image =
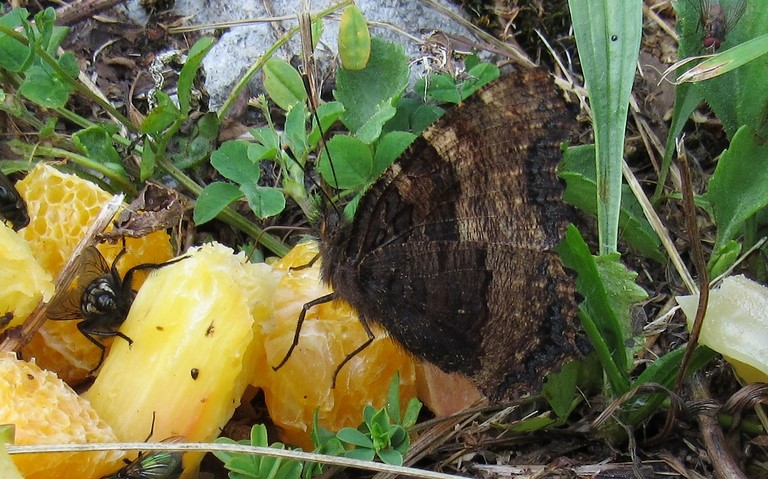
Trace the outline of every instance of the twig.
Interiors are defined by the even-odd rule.
[[[714,470],[715,477],[721,479],[746,479],[747,476],[743,473],[734,460],[727,447],[723,432],[718,423],[715,413],[711,410],[704,410],[697,415],[697,420],[699,424],[702,438]],[[695,374],[691,381],[691,390],[692,398],[697,401],[710,401],[710,395],[707,387],[699,374]]]
[[[56,10],[56,25],[71,25],[105,10],[110,8],[125,0],[75,0],[70,3],[61,7]]]
[[[686,375],[688,366],[698,341],[707,309],[709,293],[709,286],[708,273],[701,245],[696,218],[696,210],[694,202],[692,185],[688,160],[681,140],[677,139],[677,146],[683,190],[683,204],[689,243],[693,257],[695,267],[699,276],[699,300],[695,319],[691,330],[687,347],[683,358],[675,385],[675,391],[679,393],[682,387],[682,383]]]

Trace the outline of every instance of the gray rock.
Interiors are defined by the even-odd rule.
[[[204,60],[206,75],[206,88],[210,96],[210,109],[215,110],[220,107],[236,83],[264,52],[289,30],[298,24],[296,16],[299,12],[300,0],[245,0],[241,2],[230,2],[226,0],[177,0],[174,9],[176,14],[191,17],[189,24],[208,24],[229,21],[289,16],[294,18],[277,22],[269,22],[233,27],[223,34]],[[397,0],[356,0],[366,19],[395,27],[375,26],[371,28],[372,35],[402,44],[408,56],[417,64],[424,54],[419,52],[419,42],[395,30],[399,29],[416,38],[421,38],[433,31],[439,31],[477,41],[472,32],[453,20],[419,1]],[[338,15],[325,18],[323,32],[316,56],[318,65],[326,68],[334,61],[338,34]],[[276,53],[279,58],[290,60],[301,55],[300,38],[296,35]],[[136,21],[146,21],[146,16],[136,0],[128,2],[127,9]],[[311,3],[311,12],[317,12],[333,4],[327,0],[317,0]],[[250,96],[258,93],[259,75],[251,82],[250,91],[244,93]],[[464,16],[458,7],[445,0],[439,0],[447,9]],[[412,69],[412,81],[424,73],[423,66]],[[265,3],[270,6],[271,11],[265,10]]]

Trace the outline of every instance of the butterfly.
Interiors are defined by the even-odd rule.
[[[492,83],[450,111],[424,132],[392,166],[364,193],[351,221],[333,203],[325,207],[318,226],[321,277],[335,292],[306,304],[303,310],[323,302],[340,299],[355,307],[367,332],[372,324],[379,325],[410,354],[434,364],[445,371],[467,375],[489,399],[499,402],[538,389],[546,373],[583,354],[589,348],[579,336],[573,278],[552,248],[561,241],[569,220],[555,168],[562,156],[560,144],[568,138],[574,119],[545,72],[536,70],[514,73]]]

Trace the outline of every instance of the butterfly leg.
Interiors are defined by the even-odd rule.
[[[271,367],[275,371],[279,370],[288,360],[298,343],[301,330],[304,321],[308,310],[317,305],[330,302],[336,299],[335,293],[331,293],[306,303],[302,306],[302,310],[299,316],[292,343],[283,359],[282,359],[278,365]],[[334,377],[334,383],[335,381],[335,375]]]
[[[350,353],[345,358],[336,368],[333,375],[332,380],[332,388],[335,388],[337,377],[339,373],[343,366],[347,364],[353,357],[360,353],[372,343],[375,338],[367,323],[361,315],[360,322],[364,329],[367,335],[367,340]]]

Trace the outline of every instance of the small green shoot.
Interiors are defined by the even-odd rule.
[[[395,375],[389,388],[386,406],[378,410],[370,406],[366,406],[363,412],[364,422],[357,428],[344,428],[337,433],[335,438],[348,447],[344,455],[351,458],[366,460],[372,460],[377,457],[384,463],[400,466],[410,445],[410,438],[406,430],[415,424],[422,405],[416,398],[411,399],[401,421],[400,414],[399,375]]]
[[[230,471],[228,475],[230,479],[300,479],[304,465],[300,462],[282,458],[266,457],[248,454],[215,451],[214,455],[224,463],[224,467]],[[284,444],[278,443],[269,444],[266,427],[260,424],[252,426],[250,441],[245,440],[235,441],[225,437],[219,438],[214,442],[229,444],[240,444],[263,447],[269,447],[282,450],[286,448]]]

